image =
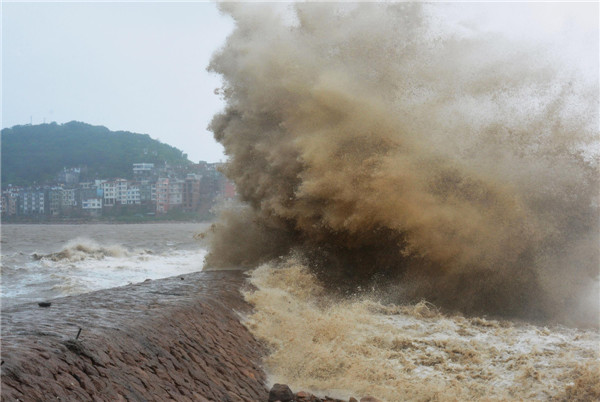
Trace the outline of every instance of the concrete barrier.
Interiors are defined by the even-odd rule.
[[[249,309],[238,291],[245,281],[241,271],[220,271],[216,272],[202,272],[52,300],[50,307],[40,307],[37,303],[20,305],[2,311],[2,338],[1,395],[3,401],[46,401],[50,400],[139,401],[259,401],[268,399],[265,376],[260,364],[264,349],[240,323],[239,314]]]

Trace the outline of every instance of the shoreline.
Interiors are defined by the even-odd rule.
[[[0,226],[7,225],[71,225],[75,226],[80,225],[97,225],[95,224],[103,225],[126,225],[149,224],[209,224],[214,223],[214,220],[185,221],[171,220],[159,220],[145,221],[133,222],[111,221],[94,220],[96,221],[76,221],[36,222],[7,222],[1,221]]]
[[[269,392],[261,362],[265,350],[240,322],[240,314],[248,312],[250,307],[243,299],[239,289],[245,285],[244,272],[239,270],[199,272],[50,300],[50,307],[41,307],[36,303],[26,303],[2,309],[2,364],[1,369],[2,399],[28,401],[55,399],[64,400],[179,400],[252,401],[268,399]]]

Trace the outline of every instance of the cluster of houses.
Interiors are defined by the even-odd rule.
[[[217,201],[235,198],[235,187],[217,169],[219,165],[215,163],[199,162],[201,163],[177,167],[166,166],[158,168],[151,163],[133,163],[133,179],[114,178],[89,181],[80,181],[81,169],[75,168],[65,169],[57,175],[56,183],[28,188],[6,185],[2,193],[0,208],[3,218],[22,217],[73,217],[113,215],[139,213],[148,215],[165,214],[174,209],[184,212],[207,212]]]

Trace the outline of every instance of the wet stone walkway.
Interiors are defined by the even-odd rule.
[[[50,307],[40,307],[37,303],[19,305],[2,311],[2,342],[1,391],[2,401],[47,401],[51,400],[136,401],[252,401],[267,400],[269,392],[265,385],[265,375],[260,366],[263,348],[240,323],[238,314],[249,309],[238,291],[245,281],[241,271],[221,271],[217,272],[202,272],[52,300]]]

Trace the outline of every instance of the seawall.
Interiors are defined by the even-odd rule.
[[[263,348],[240,323],[238,314],[247,311],[249,307],[242,299],[239,289],[245,283],[242,271],[220,271],[216,272],[201,272],[52,300],[50,307],[41,307],[36,304],[23,304],[2,311],[2,340],[1,393],[2,401],[92,400],[96,401],[143,400],[207,401],[249,401],[268,400],[264,373],[260,366]]]

